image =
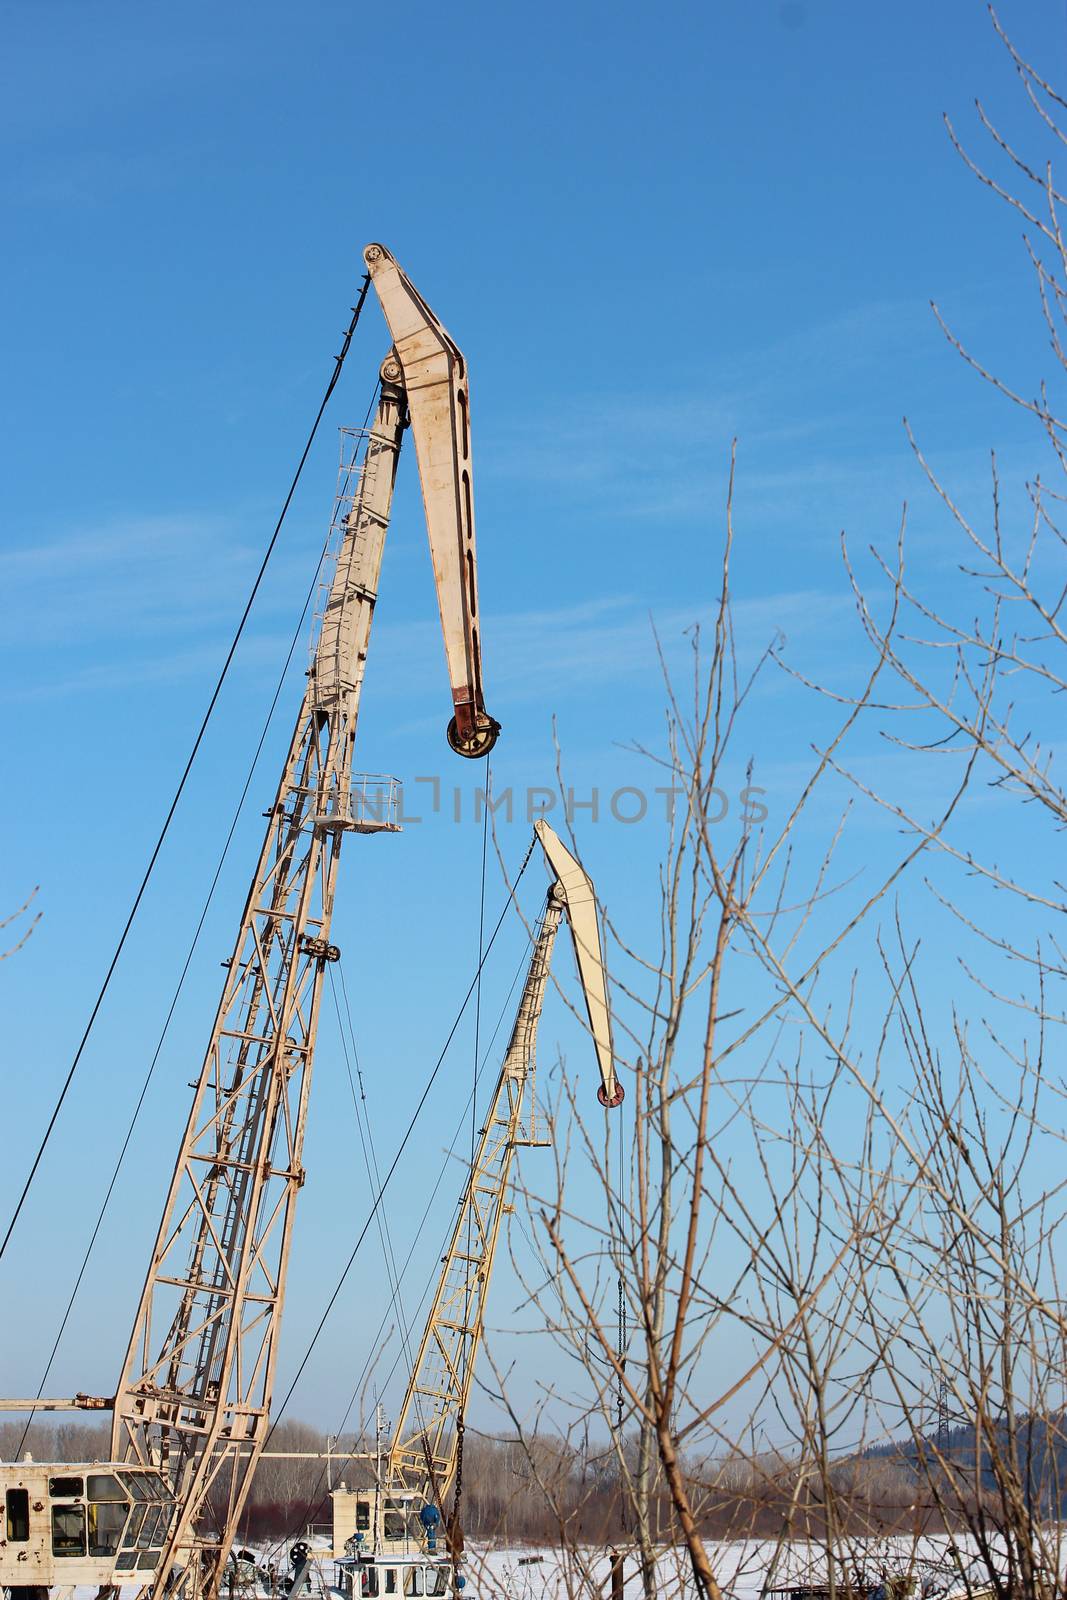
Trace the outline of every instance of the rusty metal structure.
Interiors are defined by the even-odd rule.
[[[303,1144],[324,972],[339,953],[330,938],[341,846],[347,834],[396,831],[393,784],[353,774],[353,759],[363,678],[400,449],[406,431],[414,438],[452,694],[448,742],[460,755],[487,755],[500,729],[485,709],[482,685],[467,370],[462,354],[386,248],[372,243],[363,254],[393,341],[383,364],[376,416],[367,434],[345,434],[341,485],[334,520],[333,560],[311,667],[226,974],[113,1401],[92,1402],[113,1411],[110,1463],[49,1469],[56,1483],[71,1483],[79,1473],[117,1482],[114,1505],[132,1509],[138,1469],[160,1480],[170,1514],[151,1518],[151,1542],[131,1512],[116,1535],[107,1582],[129,1582],[130,1549],[137,1578],[156,1597],[172,1589],[178,1567],[185,1592],[215,1596],[268,1428],[296,1200],[304,1180]],[[24,1591],[102,1580],[109,1552],[90,1557],[91,1532],[65,1500],[65,1539],[48,1534],[48,1496],[40,1502],[41,1528],[27,1524],[25,1541],[0,1541],[0,1582]]]

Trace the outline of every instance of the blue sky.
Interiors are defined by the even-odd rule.
[[[4,965],[6,1143],[0,1210],[6,1216],[84,1020],[274,519],[361,278],[361,245],[377,237],[394,251],[464,349],[471,367],[487,704],[503,723],[496,786],[554,783],[552,717],[579,794],[648,781],[626,742],[656,737],[662,703],[649,615],[674,662],[714,593],[730,438],[739,437],[737,589],[740,648],[751,656],[780,628],[807,671],[847,677],[859,657],[837,542],[890,544],[907,497],[919,562],[934,587],[951,582],[951,545],[903,436],[903,414],[967,503],[985,495],[987,446],[997,443],[1008,472],[1028,469],[1023,430],[954,358],[928,310],[932,298],[993,366],[1026,384],[1044,359],[1018,227],[965,173],[942,128],[943,111],[970,135],[976,94],[1013,130],[1027,120],[1015,78],[978,0],[874,8],[833,0],[705,4],[394,7],[7,4],[5,8],[5,439],[0,558],[0,706],[8,755],[0,906],[14,906],[39,882],[42,920],[18,960]],[[337,425],[361,422],[387,339],[369,305],[186,799],[0,1282],[5,1296],[37,1281],[34,1316],[5,1331],[4,1385],[31,1393],[127,1111],[154,1041],[317,558],[334,490]],[[412,459],[402,465],[361,722],[361,763],[407,779],[440,774],[447,806],[395,839],[350,842],[337,912],[380,1153],[389,1153],[470,977],[476,945],[478,832],[470,820],[475,779],[444,747],[448,698]],[[304,638],[206,928],[99,1256],[49,1388],[110,1391],[216,990],[306,661]],[[319,1058],[280,1379],[286,1385],[366,1194],[342,1062],[327,1018]],[[348,1393],[385,1287],[372,1244],[292,1408],[329,1427]],[[654,891],[658,831],[600,821],[585,832],[586,859],[607,902],[638,922]],[[398,1241],[417,1218],[470,1078],[466,1042],[418,1134],[391,1216]],[[763,699],[752,749],[775,800],[810,737],[773,690]],[[1007,0],[1003,22],[1054,78],[1064,59],[1063,8]],[[511,928],[487,980],[487,1013],[502,1005],[523,941]],[[584,1047],[558,1000],[545,1013],[543,1057]],[[503,842],[514,862],[526,849],[522,805]]]

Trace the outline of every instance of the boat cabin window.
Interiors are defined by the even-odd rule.
[[[379,1587],[378,1570],[374,1567],[364,1567],[361,1573],[361,1595],[365,1597],[378,1597]]]
[[[145,1521],[137,1541],[138,1549],[145,1550],[161,1542],[165,1522],[167,1514],[167,1509],[165,1505],[147,1507],[147,1513]]]
[[[99,1557],[111,1556],[117,1553],[129,1508],[126,1500],[119,1502],[90,1503],[88,1510],[88,1539],[90,1556]]]
[[[57,1476],[49,1478],[49,1495],[54,1498],[81,1496],[84,1492],[83,1480],[80,1476]]]
[[[160,1491],[159,1481],[150,1474],[142,1472],[131,1472],[125,1476],[127,1484],[135,1499],[142,1500],[151,1500],[159,1497]]]
[[[436,1597],[444,1596],[447,1591],[447,1581],[444,1567],[426,1568],[425,1579],[425,1595]]]
[[[370,1502],[366,1499],[357,1499],[356,1508],[356,1530],[366,1532],[370,1526]]]
[[[383,1532],[386,1539],[397,1540],[405,1538],[407,1533],[406,1517],[402,1509],[394,1508],[394,1503],[387,1501],[383,1519]]]
[[[387,1568],[385,1571],[385,1594],[390,1595],[395,1595],[397,1591],[397,1573],[395,1568]]]
[[[115,1475],[108,1473],[88,1474],[87,1483],[87,1496],[90,1501],[101,1502],[117,1502],[126,1500],[125,1490]]]
[[[6,1538],[12,1542],[26,1542],[29,1538],[29,1491],[25,1489],[7,1489],[6,1494]]]
[[[134,1506],[132,1515],[123,1544],[127,1549],[136,1545],[138,1535],[144,1522],[148,1508],[144,1503]]]
[[[54,1556],[63,1558],[80,1557],[86,1555],[85,1510],[82,1505],[54,1505],[52,1509],[52,1551]]]
[[[421,1568],[413,1566],[408,1568],[405,1577],[404,1593],[408,1596],[422,1596],[424,1592],[423,1583],[423,1573]]]

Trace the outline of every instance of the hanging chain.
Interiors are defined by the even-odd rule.
[[[463,1487],[463,1467],[465,1422],[461,1412],[456,1421],[456,1471],[452,1510],[448,1531],[448,1543],[453,1565],[457,1565],[463,1554],[463,1536],[461,1514]]]

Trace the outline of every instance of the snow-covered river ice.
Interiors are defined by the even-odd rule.
[[[591,1600],[611,1596],[610,1555],[604,1547],[577,1546],[564,1551],[557,1547],[513,1545],[503,1549],[472,1542],[467,1545],[465,1600]],[[916,1600],[941,1600],[982,1594],[988,1582],[986,1567],[976,1559],[973,1543],[962,1537],[929,1535],[852,1541],[847,1562],[836,1569],[837,1582],[859,1575],[868,1583],[912,1573]],[[707,1543],[714,1575],[727,1600],[758,1600],[765,1590],[826,1581],[825,1551],[820,1546],[795,1543],[782,1547],[766,1539]],[[657,1565],[657,1600],[698,1600],[685,1550],[662,1550]],[[311,1600],[328,1592],[334,1576],[332,1560],[324,1553],[315,1561]],[[624,1556],[624,1600],[641,1600],[643,1590],[635,1554]],[[1067,1570],[1062,1533],[1059,1529],[1060,1537],[1053,1530],[1048,1544],[1060,1546],[1060,1572]]]

